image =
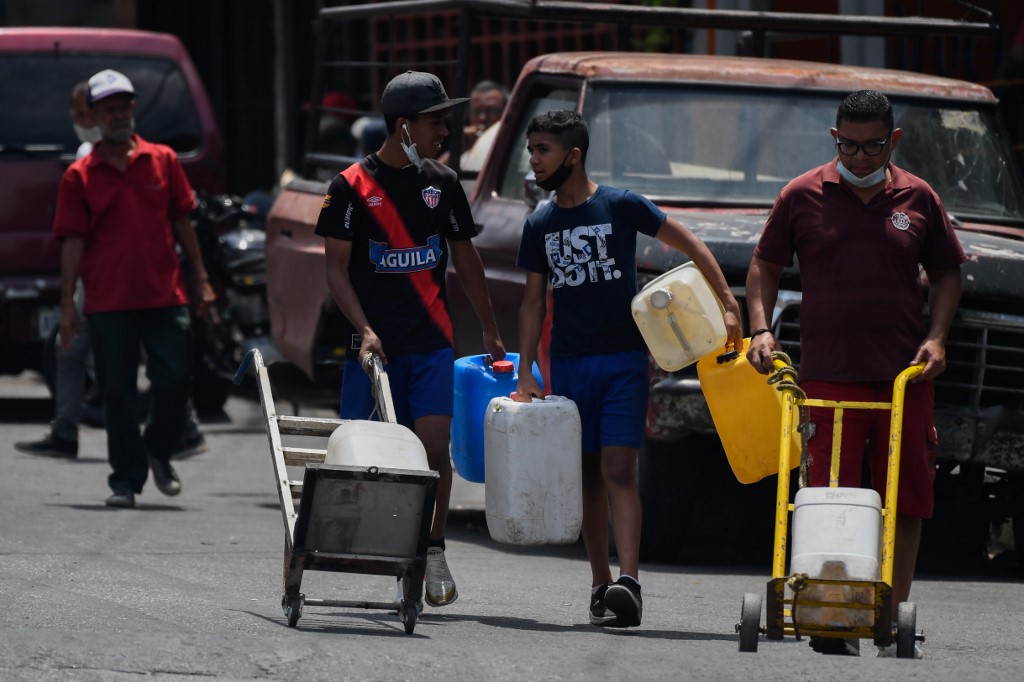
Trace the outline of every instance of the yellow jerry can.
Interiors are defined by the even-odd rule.
[[[698,377],[712,417],[734,475],[742,483],[753,483],[778,472],[782,425],[782,406],[783,394],[767,382],[768,377],[759,373],[748,363],[745,353],[750,341],[747,337],[738,353],[725,350],[705,356],[697,362]],[[789,467],[796,468],[800,461],[800,433],[793,428]]]

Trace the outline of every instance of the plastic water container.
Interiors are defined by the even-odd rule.
[[[519,354],[507,353],[505,359],[488,364],[486,354],[458,358],[455,363],[453,416],[451,431],[451,452],[456,471],[463,479],[481,484],[485,481],[484,440],[484,420],[489,402],[495,397],[508,396],[515,391],[518,380]],[[534,364],[533,374],[542,385],[539,372]]]
[[[724,347],[727,337],[723,308],[716,295],[694,263],[690,262],[664,273],[647,284],[632,300],[632,315],[654,359],[664,371],[677,371]]]
[[[425,450],[420,440],[410,429],[399,424],[362,420],[353,420],[344,423],[337,427],[328,440],[325,463],[364,467],[374,466],[378,467],[422,471],[430,470]]]
[[[577,541],[582,525],[582,471],[580,418],[575,402],[563,397],[549,396],[521,404],[507,397],[494,398],[488,405],[485,427],[485,444],[487,479],[485,491],[486,518],[489,532],[494,541],[517,545],[564,544]]]
[[[748,337],[738,352],[725,352],[724,348],[700,359],[697,364],[697,372],[702,390],[729,463],[738,481],[745,484],[756,482],[779,471],[779,453],[781,442],[783,393],[767,383],[768,377],[757,372],[747,361],[745,354],[750,342]],[[789,468],[800,466],[800,432],[793,428],[791,432]]]
[[[813,578],[844,580],[876,581],[880,580],[881,500],[877,492],[871,489],[836,487],[813,487],[800,489],[795,496],[792,521],[791,574],[804,573]],[[798,601],[797,624],[836,627],[871,626],[874,622],[874,610],[833,607],[799,607]],[[799,598],[812,601],[874,604],[874,588],[837,585],[809,587],[800,593]]]

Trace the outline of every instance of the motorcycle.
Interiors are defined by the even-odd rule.
[[[270,329],[265,287],[265,221],[270,205],[270,198],[260,193],[252,193],[243,199],[233,195],[198,195],[192,219],[204,264],[216,298],[205,319],[193,316],[194,349],[193,396],[196,409],[199,413],[220,411],[230,392],[235,371],[250,348],[267,348],[270,344]]]

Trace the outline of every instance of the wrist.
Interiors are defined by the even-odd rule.
[[[771,328],[759,328],[751,332],[750,338],[752,339],[762,334],[772,334]]]

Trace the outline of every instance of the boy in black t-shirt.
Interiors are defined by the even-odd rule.
[[[528,272],[520,318],[520,366],[532,366],[546,311],[546,290],[549,283],[554,293],[550,371],[552,392],[576,401],[582,421],[583,491],[583,536],[592,572],[590,622],[595,625],[627,627],[641,624],[642,602],[638,573],[641,513],[637,482],[637,464],[647,410],[649,382],[646,346],[631,316],[630,301],[636,293],[636,232],[650,235],[690,256],[723,303],[729,343],[742,347],[739,306],[711,252],[702,241],[644,197],[626,190],[598,185],[589,180],[584,165],[589,143],[588,127],[580,115],[573,111],[554,111],[534,117],[527,129],[530,164],[540,188],[555,192],[554,200],[527,218],[517,264]],[[610,508],[620,568],[620,578],[613,584],[608,556],[608,520]],[[520,372],[516,396],[525,402],[541,394],[535,377]]]
[[[369,419],[375,407],[369,380],[360,363],[368,353],[377,353],[386,364],[398,421],[413,429],[425,447],[430,467],[440,473],[426,565],[426,602],[432,606],[445,606],[459,597],[444,556],[444,538],[452,480],[449,449],[454,386],[453,335],[445,287],[445,274],[449,256],[483,327],[485,348],[496,361],[505,355],[487,291],[481,260],[471,241],[476,232],[466,196],[454,172],[434,160],[448,134],[447,116],[451,107],[467,99],[449,99],[440,81],[432,74],[409,71],[387,83],[380,103],[389,135],[380,149],[333,178],[315,232],[326,238],[327,279],[335,301],[355,330],[348,348],[343,380],[340,416],[347,419]]]

